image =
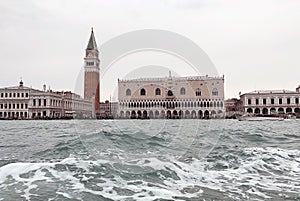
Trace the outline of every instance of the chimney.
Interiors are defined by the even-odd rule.
[[[296,88],[296,92],[300,93],[300,85]]]

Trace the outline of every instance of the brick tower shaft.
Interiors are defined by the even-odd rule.
[[[100,66],[99,54],[93,30],[92,28],[90,37],[86,50],[86,52],[84,60],[84,98],[90,100],[94,101],[94,109],[95,114],[100,112],[100,71],[99,64]]]

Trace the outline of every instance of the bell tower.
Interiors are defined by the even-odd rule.
[[[93,27],[91,30],[91,34],[89,40],[86,50],[86,52],[84,60],[84,99],[92,100],[94,103],[94,112],[96,113],[100,111],[100,78],[99,73],[100,75],[100,71],[99,64],[100,66],[99,54],[94,34]]]

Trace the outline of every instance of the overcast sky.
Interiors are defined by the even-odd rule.
[[[79,74],[83,66],[83,59],[90,33],[90,27],[94,27],[96,39],[99,46],[112,38],[127,32],[143,29],[161,29],[177,33],[191,39],[205,51],[216,67],[220,75],[225,75],[225,86],[226,98],[237,97],[239,92],[243,93],[259,89],[287,89],[294,90],[300,83],[300,1],[294,0],[251,0],[247,1],[237,0],[153,0],[149,1],[135,0],[91,0],[87,1],[59,0],[42,1],[38,0],[0,1],[0,62],[1,67],[0,82],[0,87],[17,85],[21,76],[25,85],[41,89],[44,83],[56,90],[70,90],[74,91]],[[102,100],[110,98],[108,93],[100,95]],[[105,83],[101,83],[101,88],[110,88]]]

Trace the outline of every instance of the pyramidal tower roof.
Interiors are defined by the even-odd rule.
[[[91,33],[87,48],[87,50],[93,50],[97,49],[97,46],[93,30],[93,28],[91,28]]]

